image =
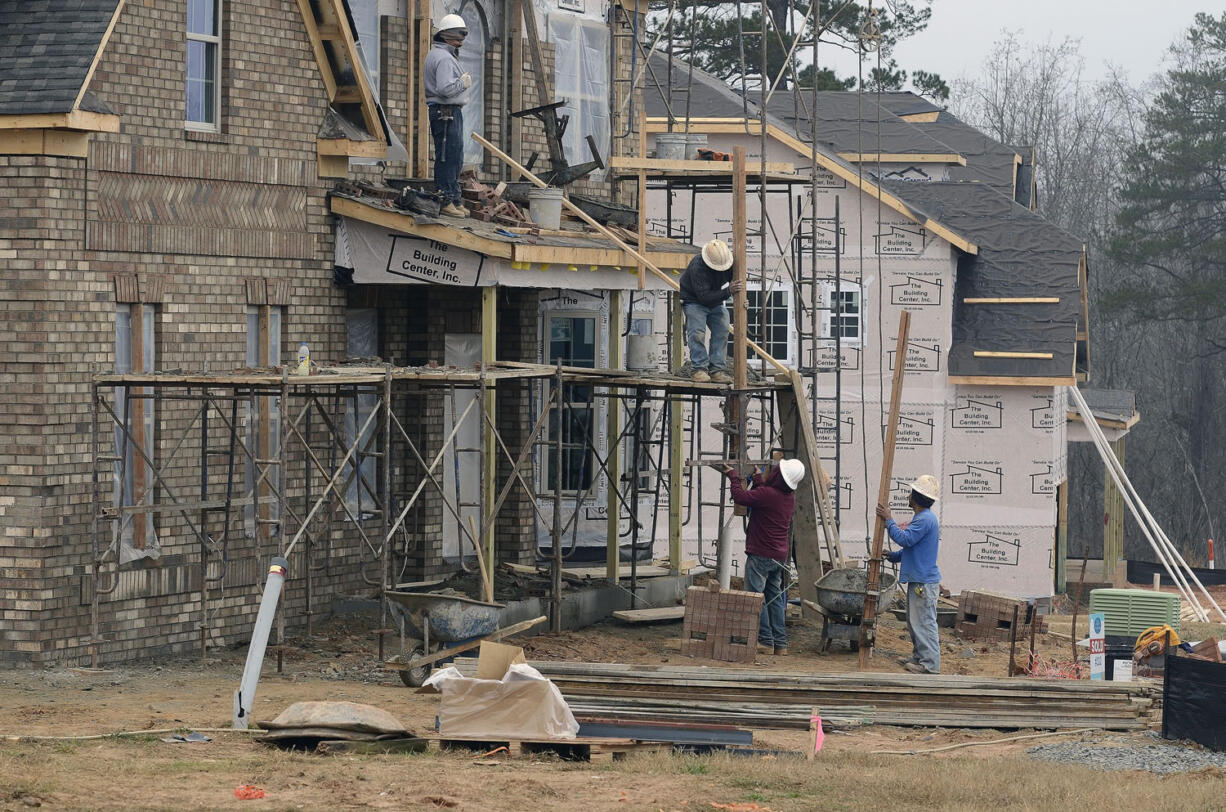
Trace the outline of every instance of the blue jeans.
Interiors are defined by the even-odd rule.
[[[695,302],[686,302],[683,306],[685,317],[685,333],[690,355],[690,363],[693,370],[708,370],[712,372],[723,372],[726,366],[729,329],[729,316],[726,306],[722,303],[715,307],[707,307]],[[710,352],[704,340],[708,327],[710,331]]]
[[[788,575],[786,564],[764,556],[748,554],[744,579],[746,591],[763,593],[764,600],[761,612],[758,639],[760,645],[784,648],[788,645],[785,627],[785,616],[786,604],[785,579]]]
[[[464,144],[463,139],[463,120],[461,108],[456,106],[429,104],[428,109],[431,133],[433,138],[435,153],[434,178],[436,191],[444,205],[451,204],[460,205],[462,198],[459,183],[459,177],[463,163]],[[451,110],[452,120],[446,120],[439,115],[446,110]]]
[[[940,673],[940,649],[937,619],[937,609],[940,583],[924,584],[910,582],[907,586],[907,628],[913,642],[913,654],[911,659],[933,673]]]

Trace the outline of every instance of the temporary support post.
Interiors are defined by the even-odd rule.
[[[482,491],[481,495],[483,520],[482,525],[483,538],[477,541],[485,546],[485,565],[489,584],[494,582],[495,550],[494,492],[497,463],[497,439],[492,427],[496,425],[496,390],[493,382],[483,378],[482,404],[486,418],[482,423]],[[490,286],[482,288],[481,354],[483,370],[491,370],[497,358],[497,287]]]
[[[1069,484],[1067,479],[1057,486],[1057,522],[1055,543],[1056,547],[1054,559],[1055,569],[1055,592],[1060,595],[1067,591],[1068,515],[1068,496]]]
[[[734,146],[733,159],[732,231],[733,267],[733,280],[739,289],[734,293],[732,320],[737,327],[733,340],[733,393],[726,400],[726,424],[736,429],[730,436],[731,441],[728,456],[741,462],[738,466],[738,475],[746,474],[743,463],[746,458],[746,423],[744,391],[747,387],[747,351],[748,317],[746,284],[747,278],[747,227],[746,150],[743,145]],[[731,528],[724,524],[720,530],[718,564],[721,584],[727,586],[731,561],[721,560],[729,555],[727,534]],[[743,505],[733,505],[733,516],[744,516],[748,511]]]
[[[637,193],[636,204],[637,208],[638,242],[639,248],[645,255],[648,250],[646,234],[647,207],[646,202],[646,169],[640,168],[637,174]],[[638,156],[641,160],[646,157],[646,111],[644,107],[640,107],[638,119]],[[641,261],[638,265],[638,289],[643,290],[646,286],[646,267]]]
[[[669,566],[671,571],[677,572],[681,569],[682,551],[682,485],[685,444],[683,417],[683,399],[674,395],[669,401],[669,475],[668,508],[669,530]],[[682,307],[678,293],[669,293],[670,316],[669,355],[669,371],[676,372],[683,365],[683,346],[684,324]]]
[[[607,398],[607,410],[606,431],[610,443],[607,467],[607,530],[606,575],[608,580],[614,583],[618,581],[620,516],[619,501],[619,473],[622,469],[621,460],[621,445],[618,439],[621,433],[621,399],[615,396]],[[610,314],[608,334],[608,366],[616,370],[624,368],[622,326],[624,322],[622,316],[623,296],[621,290],[611,290],[610,295]],[[608,394],[615,394],[611,387]]]
[[[1104,525],[1102,566],[1104,582],[1112,580],[1117,564],[1123,557],[1124,519],[1125,510],[1123,494],[1111,476],[1104,476]],[[1125,463],[1125,437],[1123,436],[1109,442],[1112,451],[1122,467]]]
[[[561,358],[557,362],[555,382],[556,436],[554,440],[552,469],[553,517],[551,532],[552,547],[551,568],[550,630],[556,633],[561,632],[561,585],[562,555],[561,551],[562,537],[563,460],[563,446],[565,434],[563,427],[567,416],[565,412],[563,374]],[[581,499],[577,494],[575,507],[577,513]]]
[[[910,312],[905,310],[900,314],[890,404],[877,505],[888,505],[897,433],[903,381],[906,365],[910,317]],[[859,666],[862,670],[868,666],[875,637],[875,625],[881,565],[886,522],[878,516],[875,523],[859,642]]]

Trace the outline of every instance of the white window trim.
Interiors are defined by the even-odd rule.
[[[781,293],[785,298],[787,336],[786,345],[786,356],[782,357],[772,354],[775,359],[786,366],[795,366],[795,360],[799,341],[794,303],[794,291],[791,286],[780,281],[765,284],[761,281],[746,281],[746,291],[768,292],[772,294]],[[751,353],[748,359],[749,363],[757,367],[762,367],[767,363],[755,353]],[[765,342],[762,347],[769,352],[768,346]]]
[[[849,280],[841,280],[839,287],[839,293],[844,294],[851,292],[857,294],[859,303],[859,328],[857,337],[842,336],[840,343],[859,347],[866,347],[865,300],[863,286],[856,282]],[[821,282],[821,339],[833,342],[835,337],[832,331],[835,288],[833,281]]]
[[[212,36],[187,32],[185,20],[185,32],[187,41],[195,41],[216,44],[216,52],[214,86],[214,104],[215,122],[201,122],[188,120],[186,106],[186,45],[185,49],[184,70],[185,109],[184,128],[191,131],[216,133],[221,131],[222,103],[221,85],[222,87],[223,45],[221,33],[224,17],[224,0],[216,0],[218,34]]]

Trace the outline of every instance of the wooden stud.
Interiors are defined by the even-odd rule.
[[[606,561],[606,578],[616,584],[619,576],[620,511],[619,506],[620,483],[618,478],[622,469],[621,452],[621,443],[617,441],[621,433],[621,402],[619,397],[607,397],[606,402],[606,434],[611,445],[608,450],[607,468],[608,472],[607,494]],[[621,290],[610,290],[608,341],[608,366],[619,370],[623,365],[623,338],[621,334],[623,298]],[[610,389],[609,394],[614,394],[614,390]]]
[[[890,407],[886,433],[877,504],[888,506],[896,442],[911,314],[904,309],[900,315],[895,358],[904,360],[895,364],[892,383]],[[877,516],[875,521],[873,539],[868,571],[868,582],[861,625],[858,662],[861,670],[867,668],[872,651],[878,596],[878,589],[886,525],[886,521]]]
[[[1111,580],[1116,564],[1123,559],[1124,527],[1125,508],[1123,495],[1117,486],[1113,477],[1106,475],[1104,485],[1104,531],[1102,548],[1103,552],[1103,580]],[[1109,441],[1110,448],[1123,467],[1125,458],[1125,437],[1121,435],[1118,439]]]
[[[641,168],[637,173],[637,187],[636,194],[638,246],[643,252],[647,252],[648,248],[646,237],[647,204],[646,173]],[[640,107],[638,122],[638,158],[641,162],[646,160],[646,113],[644,108]],[[640,262],[637,267],[638,271],[638,289],[643,290],[646,286],[646,266]]]
[[[947,380],[950,384],[969,385],[1045,387],[1056,386],[1076,386],[1076,381],[1073,376],[1064,377],[1048,376],[988,376],[950,375]]]
[[[670,401],[669,438],[669,481],[668,485],[669,561],[670,570],[679,571],[682,557],[682,484],[685,443],[683,415],[684,403],[682,398],[674,396]],[[669,371],[676,372],[684,362],[683,348],[684,324],[683,310],[678,293],[669,293],[669,303],[672,326],[668,341]]]
[[[1056,529],[1054,562],[1055,592],[1063,595],[1067,589],[1067,542],[1068,520],[1068,500],[1069,484],[1067,479],[1057,486],[1057,525]]]
[[[743,145],[736,145],[733,152],[732,230],[733,252],[733,282],[741,287],[733,296],[733,322],[738,325],[733,342],[733,385],[737,390],[747,389],[747,358],[746,345],[748,329],[746,281],[747,283],[747,235],[746,150]]]
[[[973,355],[977,358],[1025,359],[1050,360],[1054,357],[1052,353],[1034,352],[981,351],[974,351]]]
[[[483,464],[481,494],[485,551],[485,563],[490,581],[493,582],[496,557],[495,550],[495,485],[497,462],[497,440],[491,427],[496,425],[496,392],[493,382],[486,380],[482,396],[483,400],[482,406],[487,418],[482,422]],[[490,370],[497,358],[497,301],[498,287],[490,286],[482,288],[481,344],[482,370]]]
[[[1052,304],[1061,302],[1059,297],[971,297],[962,299],[964,304]]]

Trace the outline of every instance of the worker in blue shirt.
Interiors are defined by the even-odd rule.
[[[898,582],[907,584],[907,628],[913,642],[913,655],[901,663],[909,673],[940,673],[940,650],[937,620],[937,606],[941,577],[937,562],[939,547],[939,522],[931,507],[939,497],[939,483],[934,476],[925,474],[917,478],[911,485],[909,504],[914,513],[910,521],[901,525],[896,524],[887,505],[878,504],[875,515],[887,521],[886,528],[889,536],[901,549],[886,554],[889,561],[902,564]]]

